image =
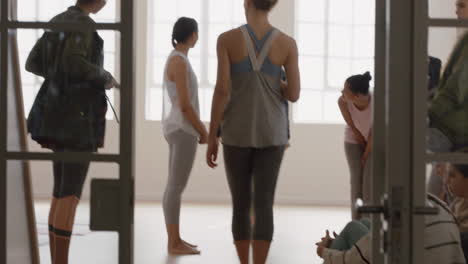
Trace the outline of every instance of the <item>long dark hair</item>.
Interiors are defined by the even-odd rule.
[[[172,38],[172,44],[174,48],[175,48],[177,44],[186,42],[192,35],[194,33],[198,33],[198,24],[196,20],[192,18],[184,17],[180,17],[174,25],[173,29]]]

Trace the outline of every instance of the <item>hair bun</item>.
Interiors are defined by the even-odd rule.
[[[372,77],[369,71],[368,71],[364,73],[363,76],[365,79],[365,80],[370,81],[372,80]]]
[[[256,8],[265,11],[271,11],[272,8],[277,4],[278,0],[253,0],[253,3]]]

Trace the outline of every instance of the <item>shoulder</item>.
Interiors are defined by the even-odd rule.
[[[95,21],[89,16],[83,13],[76,10],[71,7],[67,10],[57,15],[51,19],[51,22],[71,22],[90,23],[95,23]]]
[[[240,27],[238,28],[232,29],[223,33],[219,35],[218,39],[218,43],[223,44],[225,44],[232,43],[232,42],[240,37],[242,33]]]
[[[91,17],[83,14],[80,14],[75,17],[75,18],[77,22],[84,23],[94,24],[95,22]]]
[[[449,206],[446,203],[435,196],[431,194],[427,194],[427,200],[431,203],[433,207],[439,208],[439,212],[434,218],[441,220],[453,220],[457,221],[456,217]]]
[[[78,11],[71,8],[68,9],[68,10],[57,15],[50,20],[50,22],[74,23],[85,24],[95,24],[95,21],[89,16],[83,13]],[[80,31],[75,33],[78,33],[90,34],[95,31],[93,30],[88,30],[84,28],[80,30],[78,30]]]
[[[277,29],[278,33],[277,38],[277,42],[284,48],[289,50],[293,49],[297,49],[297,44],[295,39],[287,34]]]
[[[187,61],[180,55],[172,55],[168,60],[168,64],[169,68],[175,69],[179,69],[186,68],[187,66]]]

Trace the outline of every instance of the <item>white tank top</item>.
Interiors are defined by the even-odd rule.
[[[367,140],[369,137],[372,126],[373,110],[373,101],[372,103],[373,97],[370,93],[370,99],[369,106],[365,109],[361,111],[352,103],[347,103],[348,109],[352,119],[355,126],[359,131]],[[358,142],[355,138],[354,133],[351,128],[347,124],[345,132],[345,142],[354,144],[358,144]]]
[[[179,103],[179,96],[178,96],[175,82],[169,81],[167,74],[168,64],[171,58],[175,56],[179,56],[183,58],[187,65],[187,82],[190,102],[198,117],[199,115],[198,82],[198,80],[186,55],[176,50],[172,51],[167,60],[164,72],[163,87],[163,111],[162,122],[164,135],[168,135],[178,130],[181,130],[198,138],[200,135],[187,119],[186,119],[181,111]]]

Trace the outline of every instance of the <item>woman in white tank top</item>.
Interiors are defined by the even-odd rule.
[[[194,47],[198,40],[198,23],[193,19],[183,17],[178,20],[174,26],[172,43],[174,47],[168,58],[164,73],[163,92],[163,113],[162,122],[164,135],[169,145],[170,154],[169,161],[169,175],[163,201],[163,206],[168,237],[168,253],[178,255],[199,254],[197,247],[181,239],[179,228],[181,197],[189,178],[195,158],[198,143],[204,145],[207,141],[207,131],[199,116],[198,85],[198,81],[188,58],[188,51]]]
[[[354,221],[360,218],[355,209],[355,203],[358,198],[362,199],[366,202],[370,202],[370,174],[371,166],[369,159],[372,148],[372,119],[373,115],[372,102],[372,95],[369,91],[369,83],[372,78],[369,72],[364,73],[366,74],[352,76],[347,79],[341,96],[338,102],[341,112],[347,124],[345,132],[345,150],[350,171],[352,217]]]

